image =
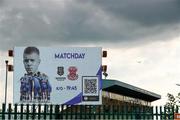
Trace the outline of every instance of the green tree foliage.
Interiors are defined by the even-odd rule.
[[[167,97],[168,99],[165,105],[165,110],[166,108],[165,113],[162,113],[167,115],[163,116],[163,119],[170,120],[168,119],[173,119],[173,114],[176,113],[178,105],[179,107],[180,105],[180,94],[179,92],[177,96],[172,95],[174,94],[167,93]]]
[[[174,95],[169,93],[167,94],[168,100],[165,105],[167,107],[171,107],[169,108],[175,107],[177,102],[176,97],[174,97]]]

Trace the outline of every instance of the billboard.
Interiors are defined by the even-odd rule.
[[[14,47],[14,65],[13,88],[13,103],[29,103],[27,104],[36,103],[65,104],[73,105],[76,104],[102,104],[102,99],[101,95],[102,89],[102,73],[101,69],[102,61],[102,48],[98,47],[64,47],[60,48],[40,47]]]

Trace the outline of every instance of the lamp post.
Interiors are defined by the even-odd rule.
[[[5,89],[5,109],[6,111],[6,107],[7,95],[7,82],[8,70],[8,60],[5,60],[6,66],[6,76]]]

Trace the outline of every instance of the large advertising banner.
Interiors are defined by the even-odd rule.
[[[102,104],[102,94],[101,96],[102,88],[102,72],[101,68],[102,62],[102,48],[98,47],[64,47],[60,48],[40,47],[34,47],[29,46],[25,47],[14,47],[14,66],[13,89],[13,102],[18,104],[22,103],[33,104],[39,103],[62,104],[74,105],[77,104],[85,104],[89,105],[93,104]]]

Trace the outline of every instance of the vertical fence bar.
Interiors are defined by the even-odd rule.
[[[5,108],[6,110],[5,105],[3,102],[2,107],[2,119],[4,120],[5,118]]]
[[[71,105],[70,110],[70,119],[74,119],[73,118],[74,110],[73,112],[74,107],[75,106]]]
[[[111,105],[112,113],[111,111],[112,115],[111,113],[112,119],[115,119],[115,113],[116,115],[115,110],[115,109],[114,105]]]
[[[110,120],[111,116],[111,105],[108,105],[108,119]],[[106,105],[106,107],[107,107],[107,106]]]
[[[32,119],[35,119],[36,117],[35,113],[36,109],[35,108],[35,104],[33,104],[32,107]]]
[[[93,112],[92,110],[93,118],[94,120],[96,117],[96,105],[92,105],[93,110],[92,108]]]
[[[145,116],[146,119],[151,119],[149,118],[153,119],[153,109],[150,108],[152,107],[146,106],[145,107],[145,113],[146,111]]]
[[[136,119],[141,119],[141,109],[139,105],[137,105],[137,110]]]
[[[43,119],[46,119],[47,105],[45,103],[44,108]]]
[[[75,108],[75,115],[76,113],[75,119],[78,119],[79,115],[78,110],[78,105],[75,105],[76,110]]]
[[[120,108],[120,115],[121,117],[119,118],[123,120],[124,116],[123,118],[123,105],[121,105]]]
[[[23,106],[25,105],[21,104],[20,107],[20,119],[23,119]]]
[[[59,114],[58,116],[59,110],[59,105],[55,105],[55,119],[59,119]]]
[[[51,103],[50,108],[50,120],[52,120],[52,115],[53,109],[53,105]]]
[[[173,105],[171,113],[172,117],[171,119],[174,119],[174,107]]]
[[[162,106],[160,106],[160,119],[163,119],[162,108]]]
[[[89,119],[92,119],[92,107],[93,106],[89,105]]]
[[[126,102],[125,109],[126,119],[128,119],[128,106]]]
[[[15,104],[14,109],[14,119],[16,120],[17,118],[17,104]]]
[[[126,119],[126,111],[124,110],[126,110],[125,106],[126,107],[123,103],[122,110],[122,119]]]
[[[175,110],[177,114],[179,112],[179,108],[176,104],[176,110]]]
[[[170,120],[171,114],[170,107],[168,107],[168,120]]]
[[[98,113],[99,111],[98,118],[100,120],[101,118],[101,105],[98,105]]]
[[[120,106],[118,104],[117,109],[117,119],[119,120],[120,110]]]
[[[87,119],[87,109],[86,111],[87,106],[85,105],[84,105],[84,110],[83,111],[84,115],[84,119]]]
[[[41,104],[38,104],[38,119],[42,118],[41,117]]]
[[[156,105],[156,120],[158,120],[158,107]]]
[[[164,107],[164,119],[167,119],[167,107]]]
[[[130,119],[133,119],[133,106],[131,106],[130,109]]]
[[[59,119],[59,105],[55,105],[55,119]]]
[[[146,118],[146,115],[147,111],[145,110],[145,106],[143,106],[142,109],[142,115],[141,113],[143,120],[147,119]]]
[[[60,115],[60,119],[63,119],[64,111],[64,105],[61,105],[61,110]]]
[[[26,115],[26,120],[30,119],[29,118],[29,104],[27,104],[26,107],[26,112],[27,110]]]
[[[105,119],[105,113],[106,115],[105,111],[106,113],[105,106],[105,105],[103,105],[103,119]]]
[[[79,107],[79,113],[80,111],[79,115],[80,113],[79,118],[82,119],[82,113],[83,115],[82,110],[82,105],[79,105],[81,106],[77,106]]]
[[[150,107],[150,114],[151,112],[150,118],[153,119],[154,117],[154,111],[153,107]]]
[[[166,119],[166,107],[164,107],[164,118],[162,119]]]
[[[11,119],[11,113],[12,115],[11,111],[12,112],[11,104],[9,104],[8,109],[8,119]]]
[[[65,119],[68,119],[68,105],[65,105]]]

